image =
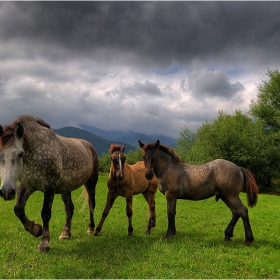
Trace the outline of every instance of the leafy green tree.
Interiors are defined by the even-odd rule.
[[[126,155],[126,163],[132,165],[130,164],[134,164],[139,161],[143,161],[143,151],[139,148],[138,148],[134,151],[130,150]]]
[[[188,136],[192,134],[186,130],[181,133],[181,137],[177,142],[178,147],[177,152],[186,162],[194,164],[200,164],[211,161],[218,158],[222,158],[233,162],[239,166],[245,167],[252,171],[258,182],[264,188],[270,187],[271,178],[275,176],[275,169],[271,163],[279,161],[280,156],[274,145],[271,145],[271,140],[263,128],[262,122],[254,120],[238,110],[232,115],[219,111],[218,117],[211,123],[207,121],[196,131],[193,144],[191,146],[188,138],[185,142],[183,137],[186,131]],[[183,142],[187,148],[186,152],[182,153],[184,147]]]
[[[280,126],[280,74],[278,70],[272,70],[268,69],[267,76],[269,77],[269,81],[263,81],[263,84],[258,86],[259,93],[256,100],[252,100],[250,106],[250,113],[254,118],[262,120],[267,129],[277,133],[279,136]]]
[[[188,158],[188,154],[195,142],[196,135],[194,131],[192,131],[185,126],[180,132],[180,136],[176,142],[176,149],[178,154],[180,154],[181,159],[186,161],[190,158]]]
[[[110,169],[111,159],[111,155],[108,151],[108,153],[102,153],[102,155],[103,156],[99,157],[99,171],[103,173],[109,173]]]

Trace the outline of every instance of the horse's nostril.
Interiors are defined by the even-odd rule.
[[[145,175],[145,176],[147,180],[151,180],[153,177],[153,173],[151,172],[148,173],[148,171]]]

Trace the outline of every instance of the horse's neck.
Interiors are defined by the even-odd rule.
[[[168,154],[162,151],[158,150],[158,156],[157,163],[155,167],[154,171],[157,177],[160,178],[162,176],[172,163],[172,159],[171,155]]]

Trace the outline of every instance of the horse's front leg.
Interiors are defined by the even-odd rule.
[[[133,232],[132,219],[133,213],[132,206],[133,196],[133,192],[127,192],[125,196],[126,198],[126,214],[128,218],[128,236],[131,236]]]
[[[44,192],[44,200],[42,209],[41,213],[41,217],[43,221],[43,229],[42,240],[38,247],[38,250],[41,251],[48,251],[50,250],[50,246],[49,242],[50,240],[49,227],[49,222],[51,218],[51,209],[54,197],[54,190],[55,189],[51,188]]]
[[[151,191],[147,189],[143,194],[144,197],[148,204],[149,214],[149,218],[146,230],[146,234],[150,234],[151,229],[156,226],[156,221],[155,204],[155,192]]]
[[[41,236],[43,232],[43,229],[41,225],[29,220],[26,215],[25,213],[25,209],[26,203],[29,197],[33,192],[34,191],[27,190],[21,182],[18,186],[17,195],[17,199],[16,203],[14,207],[14,211],[15,215],[19,218],[25,229],[27,231],[34,236],[37,237]]]
[[[165,195],[167,202],[167,209],[168,223],[168,227],[166,235],[166,238],[174,236],[176,234],[175,219],[176,211],[176,207],[177,197],[173,194],[166,190]]]
[[[100,232],[105,221],[105,220],[109,213],[114,203],[117,196],[115,193],[109,191],[107,195],[107,202],[102,214],[102,216],[98,225],[96,228],[96,229],[93,234],[95,236],[97,236]]]
[[[65,206],[66,217],[66,221],[62,232],[60,236],[59,237],[60,241],[62,239],[70,239],[71,237],[71,225],[72,217],[74,213],[74,205],[72,201],[71,194],[71,192],[64,194],[61,195],[61,196]]]

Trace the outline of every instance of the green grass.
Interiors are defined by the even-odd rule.
[[[13,212],[14,201],[6,202],[0,199],[0,278],[107,278],[204,278],[280,278],[279,254],[280,246],[280,233],[279,228],[280,216],[280,197],[271,195],[259,195],[259,200],[257,206],[249,211],[252,229],[256,240],[250,247],[244,246],[244,233],[242,221],[238,222],[231,242],[223,242],[224,231],[231,217],[231,213],[222,201],[216,202],[214,198],[202,201],[178,200],[176,220],[177,233],[175,237],[167,240],[163,240],[167,227],[166,204],[165,197],[158,191],[156,199],[157,225],[148,237],[144,234],[148,217],[147,204],[141,195],[135,196],[133,202],[134,213],[133,218],[134,233],[132,237],[127,237],[127,218],[125,212],[125,199],[119,196],[105,222],[99,237],[86,234],[88,219],[88,210],[80,211],[84,201],[77,201],[83,189],[79,189],[72,193],[75,209],[72,225],[72,239],[60,241],[58,238],[63,227],[65,218],[64,207],[60,196],[56,196],[53,206],[52,218],[50,222],[51,242],[51,251],[43,253],[37,251],[37,247],[40,241],[27,233]],[[106,176],[100,176],[97,186],[95,220],[97,225],[105,205],[107,192]],[[41,223],[40,214],[43,196],[41,192],[35,192],[28,201],[26,211],[29,218]],[[242,201],[246,202],[245,194],[241,194]]]

